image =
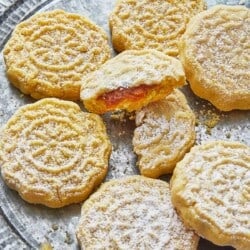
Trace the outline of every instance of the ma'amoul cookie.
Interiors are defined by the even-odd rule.
[[[195,116],[187,103],[185,96],[179,90],[175,90],[164,99],[147,105],[147,106],[136,112],[136,125],[137,127],[134,132],[133,143],[135,153],[138,155],[138,160],[137,164],[142,175],[154,178],[156,178],[164,174],[171,173],[173,170],[177,162],[182,159],[184,155],[190,148],[193,144],[195,139]]]
[[[7,75],[11,83],[21,90],[23,93],[31,95],[33,98],[38,99],[46,97],[56,97],[71,100],[79,100],[80,96],[80,87],[82,83],[82,78],[90,72],[95,70],[111,56],[106,34],[102,29],[86,18],[77,14],[69,13],[62,10],[55,10],[36,14],[25,21],[17,25],[10,39],[7,43],[3,51]]]
[[[108,111],[124,109],[130,111],[136,110],[149,103],[163,98],[172,91],[174,87],[182,86],[185,82],[185,76],[183,68],[179,60],[164,54],[156,50],[128,50],[121,53],[115,57],[109,60],[105,63],[97,70],[86,77],[84,81],[84,85],[81,89],[81,98],[83,101],[84,105],[89,111],[100,114]]]
[[[183,220],[186,225],[196,231],[196,233],[218,245],[229,245],[241,250],[245,250],[249,249],[250,243],[250,147],[239,142],[219,141],[213,141],[192,148],[190,152],[184,156],[184,159],[178,163],[174,171],[171,181],[171,189],[172,201]]]
[[[91,196],[83,205],[79,224],[77,228],[77,237],[82,249],[169,249],[184,250],[196,249],[198,242],[198,237],[190,230],[186,229],[173,207],[170,198],[170,192],[168,183],[162,181],[139,176],[133,176],[122,179],[109,181],[102,185],[100,189]]]
[[[250,108],[250,40],[250,10],[242,6],[226,6],[220,5],[212,8],[193,17],[187,27],[186,31],[182,37],[179,48],[180,52],[180,57],[186,72],[187,79],[190,83],[191,88],[196,95],[209,101],[220,110],[227,111],[238,109],[246,110]]]
[[[201,0],[186,0],[182,1],[176,0],[160,0],[156,1],[148,0],[119,0],[109,18],[110,27],[112,32],[112,42],[115,49],[120,52],[121,51],[129,49],[156,49],[166,54],[173,56],[178,55],[178,45],[179,39],[184,32],[191,17],[205,9],[205,1]]]
[[[23,199],[31,203],[43,204],[49,207],[61,207],[72,203],[76,203],[86,199],[96,186],[102,181],[106,174],[108,166],[108,161],[111,149],[111,145],[107,136],[104,124],[98,115],[82,112],[77,104],[69,101],[64,101],[53,98],[46,98],[35,103],[21,107],[12,117],[8,122],[1,133],[0,146],[0,157],[1,173],[4,180],[9,187],[17,191]]]

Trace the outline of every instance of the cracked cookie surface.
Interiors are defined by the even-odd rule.
[[[85,107],[91,112],[102,114],[109,111],[119,110],[123,109],[129,111],[136,110],[149,103],[163,98],[170,93],[175,88],[185,84],[185,76],[183,68],[179,60],[173,57],[168,56],[156,50],[128,50],[119,54],[105,63],[97,70],[86,77],[80,95]]]

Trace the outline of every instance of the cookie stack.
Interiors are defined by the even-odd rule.
[[[24,93],[41,100],[20,108],[7,123],[1,132],[0,147],[1,174],[7,185],[18,192],[22,198],[28,202],[56,208],[84,201],[80,221],[75,233],[82,249],[197,249],[199,235],[219,245],[228,245],[245,250],[250,248],[250,147],[241,143],[231,141],[214,141],[195,146],[195,116],[182,92],[178,88],[189,82],[191,88],[195,94],[209,101],[222,111],[250,109],[250,92],[249,83],[250,13],[247,8],[219,5],[204,12],[205,5],[203,0],[178,1],[120,0],[116,5],[109,19],[113,45],[116,51],[121,53],[112,58],[107,36],[103,30],[85,17],[59,10],[36,14],[17,26],[3,51],[7,76],[12,84]],[[141,174],[107,182],[89,197],[105,178],[108,168],[111,146],[103,119],[98,115],[118,110],[135,112],[135,127],[132,143],[138,158],[137,164]],[[173,173],[170,183],[155,178]],[[73,101],[81,100],[88,112],[84,111]]]

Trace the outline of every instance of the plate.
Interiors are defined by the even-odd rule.
[[[43,206],[29,204],[22,200],[16,192],[9,189],[0,178],[0,227],[0,249],[38,249],[42,244],[49,242],[56,249],[79,249],[75,235],[75,227],[79,220],[81,204],[71,205],[67,207],[59,209],[50,209]],[[105,29],[109,35],[108,17],[115,4],[115,0],[97,0],[93,1],[81,0],[57,0],[53,1],[43,0],[2,0],[0,3],[0,50],[2,50],[12,31],[16,24],[37,12],[59,8],[72,12],[78,13],[87,17]],[[243,111],[221,112],[214,108],[210,103],[195,96],[187,85],[182,89],[185,94],[191,107],[194,111],[197,118],[196,131],[196,144],[215,139],[232,140],[240,141],[246,144],[250,145],[250,111]],[[108,174],[106,180],[122,177],[139,173],[136,164],[136,158],[132,148],[132,138],[135,125],[133,120],[127,119],[123,121],[111,119],[109,114],[105,114],[103,118],[107,125],[107,130],[113,145],[113,151],[111,155]],[[25,104],[34,102],[35,100],[23,94],[9,83],[5,74],[5,68],[1,52],[0,59],[0,126],[6,123],[13,113],[21,106]],[[199,243],[199,250],[206,250],[233,249],[229,247],[218,247],[205,240],[201,239]],[[249,1],[213,1],[208,1],[208,8],[218,3],[237,4],[244,4],[249,7]],[[164,176],[163,179],[168,180],[170,176]]]

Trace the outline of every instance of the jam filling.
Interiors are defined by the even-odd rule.
[[[148,92],[153,89],[157,87],[155,86],[150,86],[143,84],[141,85],[136,87],[128,88],[119,87],[118,89],[105,93],[98,98],[98,99],[103,100],[108,108],[114,107],[116,106],[124,100],[128,100],[134,102],[139,101],[147,96]]]

